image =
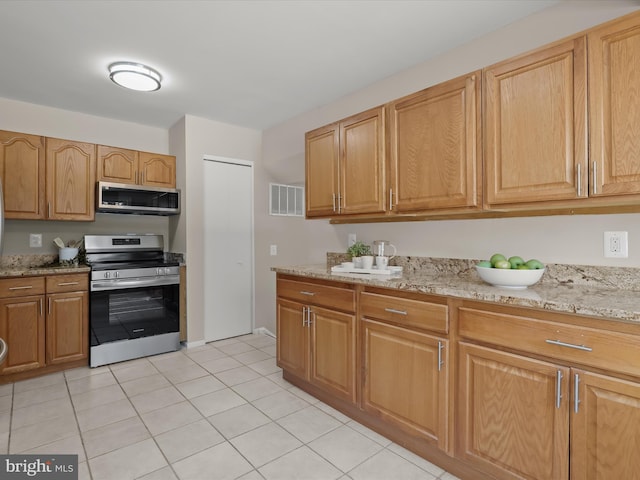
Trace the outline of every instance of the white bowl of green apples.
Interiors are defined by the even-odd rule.
[[[481,279],[490,284],[499,287],[513,289],[524,289],[538,282],[544,273],[545,267],[540,261],[533,259],[526,261],[521,257],[517,256],[507,257],[499,253],[497,253],[491,256],[490,260],[483,260],[476,265],[476,269]]]

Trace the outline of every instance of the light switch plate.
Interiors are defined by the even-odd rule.
[[[628,232],[624,231],[617,231],[615,232],[612,231],[608,232],[604,232],[604,239],[603,244],[604,252],[604,257],[609,258],[628,258]]]
[[[33,234],[33,233],[29,235],[29,246],[32,248],[41,248],[42,246],[42,234]]]

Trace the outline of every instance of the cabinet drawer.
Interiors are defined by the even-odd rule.
[[[21,278],[0,279],[0,298],[8,298],[31,295],[40,295],[45,293],[45,286],[44,277],[19,277]]]
[[[88,274],[70,274],[68,275],[55,275],[46,277],[46,289],[47,293],[54,293],[78,291],[88,291]]]
[[[640,377],[640,362],[638,362],[638,351],[640,351],[640,336],[617,332],[561,323],[522,316],[462,307],[459,311],[459,333],[462,337],[508,348],[545,356],[572,363],[577,363]]]
[[[327,307],[333,309],[355,312],[355,291],[350,289],[289,280],[283,279],[277,280],[277,295],[304,303]]]
[[[361,313],[364,317],[384,320],[416,328],[431,330],[448,334],[448,306],[429,302],[396,297],[366,292],[362,292],[360,297]]]

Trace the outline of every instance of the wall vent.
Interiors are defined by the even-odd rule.
[[[291,216],[304,217],[304,188],[299,186],[286,185],[270,183],[270,197],[269,202],[271,215],[282,216]]]

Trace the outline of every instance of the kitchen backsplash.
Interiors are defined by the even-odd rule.
[[[640,268],[597,266],[560,264],[545,264],[546,270],[541,280],[543,284],[575,285],[627,290],[640,290]],[[407,256],[395,256],[388,264],[402,266],[404,272],[414,272],[419,271],[425,275],[443,275],[478,276],[474,266],[481,260],[473,259],[462,259]],[[327,252],[327,269],[351,259],[348,254]]]

